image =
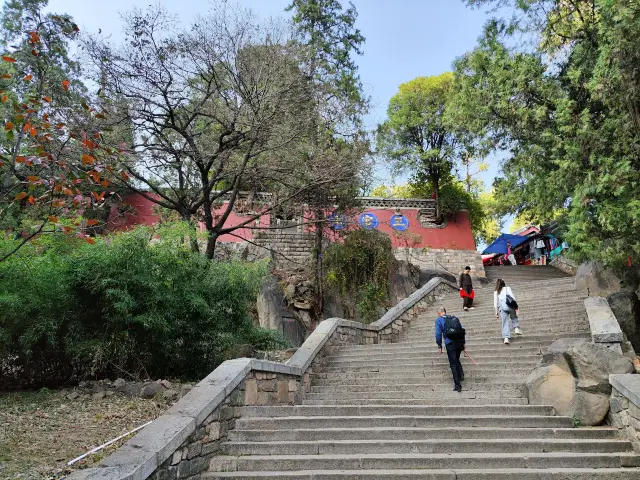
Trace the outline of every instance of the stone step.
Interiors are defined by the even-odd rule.
[[[566,317],[560,321],[557,317],[553,316],[546,318],[534,318],[524,315],[518,316],[521,325],[526,325],[537,333],[547,332],[564,331],[571,330],[577,328],[589,328],[587,315],[583,313],[578,316]],[[467,330],[484,331],[497,328],[501,328],[501,319],[492,314],[485,317],[473,319],[458,316],[462,324]],[[409,327],[403,332],[410,335],[434,331],[435,327],[435,317],[422,322],[418,321],[413,321],[409,323]]]
[[[514,341],[519,341],[523,342],[532,341],[546,341],[549,345],[556,340],[564,338],[587,338],[591,335],[586,332],[576,332],[542,333],[538,332],[534,333],[525,333],[527,334],[520,337],[515,337]],[[467,344],[471,346],[472,342],[486,344],[497,344],[502,343],[502,339],[499,334],[499,330],[497,335],[489,335],[477,336],[472,339],[468,339]],[[406,338],[395,344],[407,346],[410,345],[426,345],[425,340],[419,338],[411,339]],[[430,340],[428,344],[432,345],[435,343]],[[365,349],[368,346],[364,345]]]
[[[524,336],[532,332],[539,335],[556,335],[566,333],[589,333],[590,331],[587,323],[575,324],[567,324],[559,326],[540,327],[521,319],[519,324]],[[470,326],[466,323],[462,323],[466,330],[466,338],[469,339],[474,336],[481,338],[494,334],[501,336],[501,326],[497,321],[489,326],[480,327],[476,326]],[[399,342],[406,340],[417,339],[427,336],[433,337],[436,331],[432,328],[426,328],[422,330],[409,330],[405,332],[400,339]]]
[[[537,312],[529,310],[520,310],[519,318],[532,323],[544,325],[548,324],[553,325],[562,325],[566,323],[588,322],[586,312],[583,308],[578,311],[567,313],[560,318],[557,313],[551,312]],[[464,325],[468,324],[473,325],[488,325],[501,322],[495,314],[493,308],[484,312],[480,311],[475,311],[466,312],[459,310],[451,310],[449,307],[448,312],[458,317]],[[410,323],[411,327],[421,326],[425,326],[433,328],[437,316],[435,311],[425,316],[412,319]]]
[[[373,344],[365,345],[352,345],[340,347],[335,351],[340,355],[347,354],[358,355],[368,353],[375,354],[379,353],[388,354],[395,354],[401,352],[411,352],[432,351],[435,346],[435,340],[432,340],[433,336],[428,341],[423,340],[421,346],[416,339],[410,346],[408,340],[396,343]],[[527,334],[514,339],[518,343],[510,346],[514,348],[544,348],[545,351],[553,340],[549,343],[545,340],[532,338],[532,334]],[[502,344],[502,338],[497,338],[493,337],[485,343],[480,342],[475,339],[468,339],[466,346],[474,345],[476,349],[481,349],[483,350],[490,349],[495,352],[495,345]],[[582,337],[587,338],[586,333]]]
[[[369,375],[363,378],[349,374],[333,375],[325,379],[315,375],[312,379],[312,385],[319,387],[334,387],[338,388],[345,385],[375,387],[379,385],[388,385],[395,381],[402,385],[439,384],[450,383],[452,379],[450,370],[443,370],[433,375],[423,376],[424,375],[406,376],[399,377],[396,375]],[[462,363],[465,370],[466,377],[465,382],[477,385],[484,385],[488,388],[498,385],[510,382],[517,378],[522,380],[528,373],[528,371],[519,374],[505,375],[492,374],[491,372],[472,370],[470,366],[467,370],[466,364]]]
[[[359,428],[390,427],[482,427],[549,428],[568,427],[572,426],[571,418],[546,415],[470,415],[453,416],[437,415],[433,416],[399,415],[345,416],[299,416],[242,418],[236,419],[236,428],[252,430],[256,429],[279,430],[289,430],[293,428]],[[521,408],[530,407],[529,405],[460,405],[455,408],[476,408],[489,409],[493,407],[497,409]],[[349,406],[302,406],[308,408],[349,408]],[[440,408],[450,411],[449,407],[441,406]],[[360,408],[368,408],[367,404]]]
[[[564,331],[573,329],[577,327],[582,328],[589,327],[587,315],[583,313],[578,316],[566,317],[561,320],[554,316],[550,316],[547,318],[534,318],[524,315],[519,315],[518,317],[521,324],[526,325],[538,332],[545,332]],[[501,328],[501,321],[494,313],[483,318],[471,319],[459,316],[462,325],[468,330],[484,331],[494,328]],[[405,334],[415,334],[426,331],[433,331],[435,327],[435,318],[431,318],[423,322],[410,322]]]
[[[507,452],[511,454],[518,453],[577,452],[586,453],[601,453],[628,452],[633,449],[629,441],[606,439],[539,439],[512,438],[508,439],[458,439],[386,440],[339,440],[329,439],[309,441],[287,441],[249,442],[228,442],[221,445],[222,454],[238,456],[239,455],[337,455],[376,454],[384,455],[393,454],[452,454],[469,452],[478,453],[496,453]]]
[[[398,358],[408,357],[415,358],[421,358],[438,356],[440,354],[432,348],[412,348],[407,349],[400,349],[393,352],[377,351],[363,351],[359,353],[354,353],[348,350],[330,357],[330,361],[370,359],[372,360],[389,361]],[[542,346],[524,347],[521,345],[513,349],[522,354],[535,355],[539,354],[545,350]],[[488,347],[482,348],[478,347],[473,350],[476,355],[484,355],[489,354],[502,355],[504,351],[496,351],[495,347]],[[503,354],[510,354],[508,352]]]
[[[536,354],[525,353],[520,350],[510,351],[507,348],[500,351],[492,353],[485,353],[475,352],[474,358],[479,364],[481,359],[486,362],[495,362],[510,361],[517,359],[522,362],[538,361],[541,356],[539,352]],[[440,364],[444,357],[446,360],[446,354],[436,351],[430,354],[399,355],[393,360],[393,364],[399,365],[406,364],[423,363],[424,365],[435,364]],[[371,357],[359,359],[342,359],[331,357],[327,361],[326,365],[331,367],[379,365],[389,365],[389,359],[379,359],[375,357]]]
[[[586,297],[577,295],[576,290],[556,289],[551,289],[547,292],[538,291],[535,295],[520,294],[516,293],[518,304],[528,305],[534,307],[544,310],[556,309],[581,305]],[[493,292],[484,290],[476,293],[473,306],[475,310],[469,310],[472,312],[480,308],[493,308]],[[450,306],[462,309],[462,298],[454,291],[438,302],[446,306]],[[547,297],[542,305],[540,302],[541,295],[554,295],[551,297]],[[430,309],[437,308],[438,304],[427,307]]]
[[[389,454],[319,455],[273,455],[221,456],[212,458],[210,470],[243,471],[287,471],[310,470],[348,470],[405,469],[451,469],[455,468],[476,469],[499,468],[562,468],[568,466],[575,468],[609,468],[634,467],[640,464],[640,455],[628,452],[600,453],[562,452],[538,453],[465,453],[443,454]]]
[[[526,314],[531,317],[536,318],[545,316],[558,318],[559,317],[565,318],[585,313],[584,304],[581,302],[565,306],[561,306],[541,309],[531,305],[519,305],[521,314]],[[461,306],[456,303],[455,305],[446,305],[446,302],[442,302],[449,313],[454,314],[460,318],[482,319],[491,314],[495,319],[495,310],[492,303],[474,307],[472,310],[464,311]],[[418,318],[428,320],[436,317],[437,308],[433,308],[419,314]],[[560,316],[558,310],[562,308],[562,312]]]
[[[394,408],[373,406],[353,407],[342,407],[338,406],[326,407],[291,406],[256,406],[240,407],[236,409],[238,414],[243,418],[238,421],[248,418],[260,418],[264,417],[273,418],[302,417],[335,416],[376,416],[381,415],[385,416],[391,414],[403,416],[443,416],[450,413],[447,409],[439,406],[429,406],[407,407],[400,405]],[[507,406],[503,408],[499,406],[480,406],[458,407],[455,412],[456,416],[465,415],[502,415],[511,416],[518,415],[524,417],[529,416],[554,415],[553,406],[537,405],[528,405],[515,407]]]
[[[331,439],[336,440],[413,440],[436,439],[513,439],[518,438],[533,439],[619,439],[619,429],[609,427],[585,428],[511,428],[489,427],[461,428],[382,428],[340,428],[318,429],[268,430],[243,430],[237,429],[229,432],[229,439],[233,441],[246,441],[269,442],[275,439],[279,441],[310,441]]]
[[[375,400],[396,399],[398,404],[402,404],[402,400],[419,399],[427,403],[432,399],[461,398],[480,399],[519,398],[523,397],[522,392],[513,389],[505,390],[493,389],[489,391],[485,390],[472,390],[464,387],[461,393],[452,391],[451,388],[445,389],[434,391],[414,391],[410,390],[398,391],[358,392],[337,392],[307,393],[304,400],[332,400],[336,401],[349,400],[363,400],[368,399]]]
[[[311,406],[328,406],[371,405],[382,406],[405,405],[416,405],[424,406],[425,404],[434,405],[448,405],[463,406],[473,405],[477,406],[496,405],[528,405],[528,399],[523,397],[505,398],[475,398],[471,395],[466,395],[464,387],[461,394],[460,392],[457,397],[447,397],[443,396],[427,399],[387,399],[365,398],[338,400],[303,400],[301,404]]]
[[[338,384],[311,386],[310,394],[319,394],[334,393],[339,394],[356,392],[369,394],[370,393],[376,394],[379,392],[418,392],[422,393],[427,392],[437,392],[451,388],[451,382],[428,383],[424,383],[400,384],[374,384],[368,385]],[[524,387],[522,381],[515,381],[511,383],[489,383],[485,381],[474,380],[470,377],[464,381],[465,390],[474,391],[478,391],[488,389],[522,391]]]
[[[454,299],[445,299],[434,305],[427,308],[420,316],[434,316],[439,306],[444,306],[448,312],[457,316],[471,316],[495,312],[492,298],[484,297],[475,297],[473,308],[467,311],[463,310],[462,300],[459,296]],[[556,303],[540,306],[535,299],[525,299],[519,298],[517,299],[520,310],[531,314],[538,313],[553,314],[558,315],[558,311],[584,312],[584,306],[583,299],[578,300],[568,299],[563,300]]]
[[[426,367],[435,368],[449,368],[449,364],[446,356],[443,352],[441,361],[420,362],[416,361],[410,363],[394,364],[364,365],[342,367],[338,366],[329,366],[324,369],[327,373],[351,371],[358,372],[402,372],[408,369],[422,369]],[[502,367],[507,374],[510,367],[514,367],[523,369],[528,368],[533,369],[539,360],[539,358],[532,360],[521,360],[517,356],[513,359],[507,359],[485,360],[479,365],[490,367]]]
[[[210,472],[203,474],[203,478],[212,479],[259,480],[274,478],[281,480],[366,480],[370,479],[407,480],[570,480],[637,480],[640,470],[633,468],[568,468],[518,468],[510,469],[506,468],[490,469],[402,469],[349,470],[331,471],[321,470],[258,472]]]

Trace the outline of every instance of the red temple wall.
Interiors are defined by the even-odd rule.
[[[476,248],[467,212],[462,210],[453,218],[449,218],[446,225],[442,228],[425,228],[418,222],[418,209],[414,208],[387,209],[383,208],[367,208],[362,213],[371,213],[378,218],[378,225],[377,229],[386,233],[390,236],[394,247],[432,248],[444,249],[472,250]],[[121,204],[130,206],[122,213],[119,207],[113,207],[109,220],[110,231],[126,230],[136,225],[154,225],[159,219],[157,212],[157,204],[139,194],[132,194],[123,199]],[[235,231],[233,235],[227,234],[220,237],[221,242],[240,242],[244,239],[250,240],[254,238],[254,230],[244,228]],[[391,217],[400,214],[407,218],[409,225],[405,232],[394,230],[390,225]],[[240,224],[250,218],[232,212],[225,225],[231,226]],[[349,228],[355,228],[359,226],[358,220],[361,214],[360,211],[349,219]],[[264,214],[259,221],[259,226],[270,226],[270,214]],[[215,212],[221,215],[223,206]]]

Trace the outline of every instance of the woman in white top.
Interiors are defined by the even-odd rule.
[[[502,335],[504,339],[504,344],[509,344],[509,339],[511,335],[510,330],[510,326],[513,327],[515,335],[522,335],[522,334],[519,328],[519,320],[517,316],[517,312],[507,306],[507,294],[515,299],[515,296],[510,287],[507,287],[503,279],[497,279],[494,295],[494,308],[496,312],[496,318],[501,318],[502,326]]]

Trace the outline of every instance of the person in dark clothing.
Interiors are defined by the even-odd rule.
[[[460,276],[459,281],[459,285],[460,289],[470,295],[473,290],[472,280],[470,274],[470,267],[466,266],[463,273]],[[473,306],[473,299],[465,296],[463,299],[463,310],[467,311],[474,308]]]
[[[454,381],[454,391],[461,392],[461,382],[464,381],[464,372],[460,360],[460,354],[465,350],[464,336],[462,340],[456,340],[449,338],[445,335],[446,310],[443,306],[438,309],[438,316],[435,322],[435,333],[436,343],[440,353],[443,353],[442,344],[443,337],[448,358]]]

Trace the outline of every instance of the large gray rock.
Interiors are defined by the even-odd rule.
[[[635,292],[618,292],[608,296],[607,299],[612,310],[621,328],[636,351],[640,351],[640,300]]]
[[[558,365],[553,364],[551,365],[541,366],[533,370],[526,380],[526,387],[528,394],[529,403],[533,405],[552,405],[558,415],[565,416],[569,415],[571,403],[575,395],[575,383],[573,375],[568,368],[563,368]]]
[[[530,404],[553,405],[559,415],[573,416],[582,425],[599,425],[608,413],[611,388],[609,381],[609,374],[630,373],[634,371],[633,362],[603,345],[595,344],[585,339],[562,339],[553,343],[543,357],[539,365],[527,378],[526,387]]]
[[[582,264],[578,267],[575,279],[576,288],[579,292],[588,296],[605,296],[619,291],[623,289],[621,280],[616,273],[609,269],[604,268],[602,265],[595,261],[591,261]]]
[[[570,411],[570,415],[583,426],[591,426],[600,425],[606,417],[610,407],[609,400],[611,394],[597,393],[590,393],[585,391],[577,390],[571,404]]]
[[[419,275],[417,271],[414,272],[412,265],[403,260],[396,261],[392,267],[389,278],[389,299],[391,304],[395,305],[412,294],[418,287],[417,283],[419,279]]]
[[[324,319],[335,318],[345,318],[345,310],[342,304],[339,294],[336,292],[326,292],[325,294],[323,310],[323,315]]]
[[[419,286],[421,287],[425,285],[432,279],[437,277],[441,277],[444,279],[457,284],[458,280],[455,275],[444,270],[421,268],[419,278]]]
[[[142,389],[140,393],[140,397],[147,399],[153,399],[156,395],[161,393],[165,391],[165,388],[161,384],[156,382],[152,382],[145,385]]]
[[[276,277],[271,276],[264,283],[259,293],[257,300],[257,310],[259,323],[261,327],[280,331],[283,317],[293,317],[292,313],[288,308],[283,291]]]

